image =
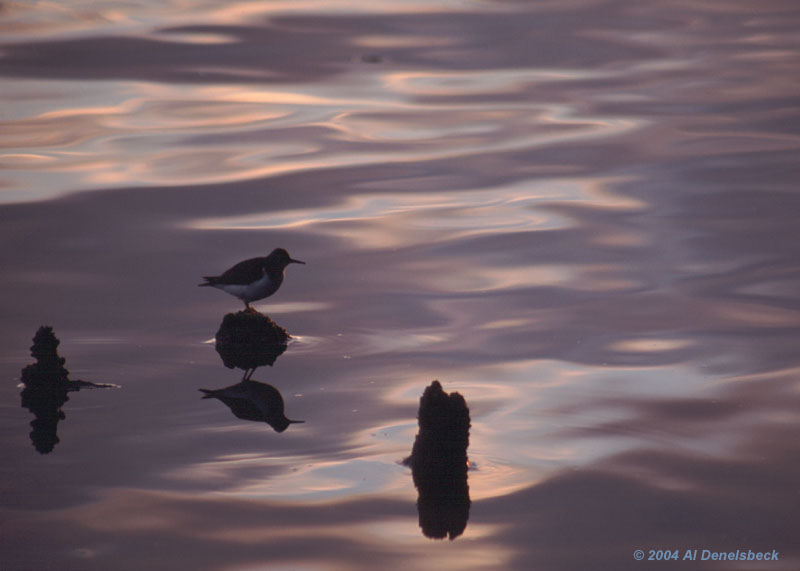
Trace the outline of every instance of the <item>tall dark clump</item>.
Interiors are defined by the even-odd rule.
[[[438,539],[448,537],[452,540],[462,534],[466,527],[469,515],[470,502],[467,478],[468,463],[467,450],[469,443],[470,415],[465,399],[458,393],[445,394],[439,381],[434,381],[425,390],[421,398],[418,416],[419,430],[412,449],[412,455],[404,461],[412,468],[413,481],[419,493],[417,502],[420,526],[425,536]]]

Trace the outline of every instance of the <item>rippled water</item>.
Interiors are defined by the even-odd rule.
[[[382,0],[358,8],[336,1],[280,2],[173,0],[169,2],[8,2],[0,5],[0,72],[4,104],[0,118],[0,236],[2,327],[0,570],[455,569],[798,569],[800,447],[798,193],[799,8],[793,0],[687,2]],[[280,245],[308,264],[289,266],[282,290],[256,305],[296,337],[282,356],[252,377],[281,391],[289,418],[306,420],[278,434],[265,423],[245,422],[197,391],[235,385],[242,373],[224,367],[211,343],[224,315],[242,306],[233,296],[196,286],[199,280]],[[469,518],[464,532],[452,541],[428,539],[421,531],[411,470],[402,464],[415,439],[420,395],[433,379],[464,396],[470,408]],[[31,412],[20,406],[20,376],[39,325],[53,326],[72,378],[122,387],[69,393],[51,452],[42,454],[31,445]],[[779,562],[634,561],[635,549],[687,550],[780,552]]]

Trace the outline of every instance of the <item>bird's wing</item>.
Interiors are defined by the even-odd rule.
[[[261,278],[264,273],[263,266],[265,258],[252,258],[238,263],[226,271],[220,276],[208,279],[216,284],[239,284],[250,283]]]

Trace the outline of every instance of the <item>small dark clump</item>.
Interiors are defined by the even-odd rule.
[[[36,331],[30,351],[36,362],[27,366],[22,370],[21,379],[23,384],[29,388],[39,387],[56,388],[62,388],[66,390],[69,385],[69,372],[64,366],[66,360],[58,355],[57,349],[60,343],[53,331],[52,327],[42,326]]]
[[[288,342],[291,337],[285,329],[277,324],[270,318],[254,310],[244,310],[237,313],[226,314],[215,336],[216,349],[227,368],[237,368],[248,370],[267,365],[271,366],[275,361],[286,349]]]

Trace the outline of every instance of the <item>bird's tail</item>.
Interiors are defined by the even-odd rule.
[[[212,390],[204,389],[199,389],[199,391],[204,393],[203,399],[208,398],[213,398],[216,391]]]
[[[200,287],[208,286],[212,286],[214,285],[214,281],[212,277],[203,277],[204,280],[207,280],[203,283],[197,285]]]

